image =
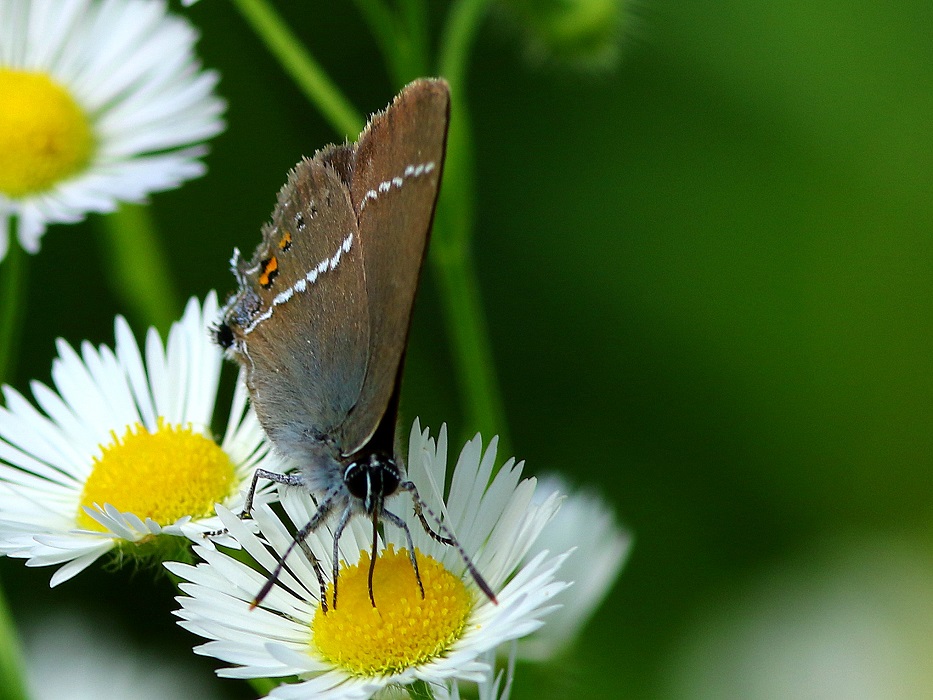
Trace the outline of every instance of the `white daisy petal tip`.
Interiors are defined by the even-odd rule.
[[[173,325],[168,349],[157,336],[149,333],[145,354],[141,351],[127,322],[119,317],[115,321],[116,351],[82,342],[80,355],[65,340],[57,343],[59,356],[53,363],[53,386],[32,383],[38,407],[12,388],[3,387],[6,404],[0,415],[0,554],[26,559],[29,566],[62,566],[53,577],[53,585],[74,576],[107,551],[118,546],[122,558],[175,556],[192,541],[212,546],[205,534],[224,528],[213,507],[216,502],[239,510],[256,468],[279,470],[261,431],[240,428],[255,421],[245,401],[234,404],[230,427],[218,445],[210,428],[217,397],[222,358],[208,331],[217,314],[216,294],[209,294],[204,302],[188,301],[184,318]],[[238,545],[231,537],[221,538],[219,544]]]
[[[88,213],[112,213],[121,202],[143,202],[150,193],[175,188],[205,172],[203,141],[223,131],[226,102],[215,94],[217,72],[204,70],[193,49],[199,34],[186,18],[170,13],[166,3],[141,0],[6,0],[0,32],[0,92],[14,101],[4,103],[8,117],[0,127],[0,261],[8,249],[10,223],[13,218],[20,247],[35,254],[48,224],[81,222]]]
[[[194,567],[173,567],[172,571],[186,582],[178,613],[187,629],[212,640],[198,651],[231,664],[217,673],[241,678],[270,677],[270,669],[289,669],[299,682],[279,686],[268,697],[368,697],[385,688],[420,681],[446,688],[456,680],[482,681],[491,675],[495,648],[537,630],[556,608],[555,599],[569,584],[555,577],[569,553],[540,552],[523,563],[526,553],[561,503],[556,494],[532,504],[534,481],[520,481],[520,467],[509,461],[492,480],[495,443],[484,449],[476,438],[467,443],[457,461],[450,494],[445,499],[435,487],[444,484],[447,467],[445,428],[435,442],[416,420],[411,433],[408,472],[429,507],[443,517],[485,579],[495,587],[497,605],[480,593],[457,551],[425,535],[411,507],[393,506],[393,512],[404,516],[418,551],[418,567],[427,602],[422,604],[403,531],[387,526],[374,569],[375,612],[369,597],[368,580],[371,529],[352,518],[339,543],[340,566],[338,607],[322,611],[319,579],[306,552],[312,552],[323,572],[332,572],[334,543],[329,530],[322,528],[308,536],[303,547],[293,546],[293,533],[305,526],[316,507],[309,495],[294,487],[282,496],[288,520],[284,522],[269,507],[254,509],[259,534],[250,533],[236,514],[218,506],[218,517],[254,560],[250,565],[217,551],[195,548],[202,562]],[[404,620],[402,630],[429,629],[431,646],[412,630],[384,644],[371,642],[390,630],[394,619]],[[449,611],[439,617],[421,617],[438,590],[443,590]],[[250,610],[249,599],[257,595],[287,551],[286,562],[258,607]],[[367,633],[347,636],[336,630],[359,624]]]

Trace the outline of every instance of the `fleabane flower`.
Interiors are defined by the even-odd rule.
[[[559,512],[549,523],[526,555],[527,560],[544,551],[565,551],[572,548],[559,572],[560,579],[572,582],[572,586],[558,595],[557,600],[561,607],[548,618],[547,625],[518,644],[518,657],[535,661],[542,661],[557,655],[571,646],[580,631],[609,592],[627,558],[632,546],[632,535],[617,524],[613,511],[603,498],[592,490],[584,489],[574,492],[560,476],[546,476],[539,481],[536,499],[542,502],[551,494],[567,494]]]
[[[35,254],[47,224],[80,222],[88,212],[112,212],[121,201],[140,202],[151,192],[173,188],[204,173],[202,142],[223,130],[224,102],[214,94],[218,74],[202,69],[192,50],[198,33],[186,20],[170,15],[163,0],[3,0],[0,4],[0,260],[8,250],[11,220],[16,219],[18,240],[24,249]]]
[[[274,470],[283,468],[271,454],[255,415],[247,407],[245,390],[239,388],[234,395],[223,440],[216,442],[211,430],[222,360],[221,351],[212,343],[208,329],[219,311],[215,293],[209,294],[202,307],[196,300],[189,301],[182,319],[172,326],[165,347],[154,329],[150,329],[145,344],[145,361],[125,319],[116,318],[116,350],[83,342],[80,355],[62,339],[58,341],[59,356],[52,365],[53,389],[36,381],[30,386],[38,408],[9,386],[2,387],[6,407],[0,408],[0,553],[27,560],[27,566],[62,565],[51,578],[51,586],[68,579],[117,546],[124,555],[160,554],[159,544],[171,549],[188,546],[187,538],[204,539],[199,534],[222,528],[214,510],[215,502],[241,508],[242,494],[257,467]]]
[[[560,506],[560,497],[554,494],[534,505],[535,479],[520,480],[522,466],[509,459],[490,482],[496,455],[496,440],[484,451],[478,435],[464,447],[454,470],[447,499],[441,496],[447,473],[447,436],[443,427],[436,442],[416,422],[409,441],[408,474],[433,512],[440,514],[497,596],[497,604],[485,597],[476,586],[456,548],[434,541],[422,528],[404,494],[393,496],[385,506],[405,518],[414,542],[424,594],[422,599],[409,558],[405,533],[387,523],[379,543],[372,587],[376,608],[370,604],[368,578],[372,526],[361,519],[352,520],[340,540],[339,594],[336,608],[322,609],[319,584],[309,552],[330,572],[333,541],[329,530],[322,528],[308,537],[304,548],[294,548],[283,569],[257,608],[250,607],[291,543],[293,531],[306,525],[316,509],[310,495],[296,488],[284,488],[281,502],[289,523],[283,522],[268,505],[255,508],[258,535],[230,512],[217,509],[226,527],[256,563],[250,566],[215,549],[195,547],[203,562],[195,566],[170,562],[166,566],[181,579],[180,625],[210,641],[194,649],[233,665],[219,670],[219,675],[240,678],[297,676],[297,682],[280,685],[268,695],[272,698],[367,698],[381,690],[422,681],[440,689],[459,679],[482,682],[491,674],[492,653],[498,646],[536,631],[553,608],[552,599],[567,585],[554,577],[563,559],[562,553],[542,553],[520,566],[535,539]]]

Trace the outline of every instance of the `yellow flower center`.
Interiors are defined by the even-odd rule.
[[[338,607],[325,613],[319,605],[313,623],[313,643],[319,653],[329,662],[355,675],[366,676],[393,674],[440,656],[461,636],[473,603],[473,597],[460,579],[449,572],[437,561],[416,551],[418,565],[426,596],[422,599],[406,549],[396,551],[391,545],[378,556],[374,574],[373,587],[377,608],[372,607],[369,595],[368,574],[370,556],[364,551],[357,565],[341,569],[339,582]],[[332,584],[327,596],[332,597]]]
[[[93,469],[84,486],[80,506],[109,503],[122,512],[131,512],[144,520],[149,517],[161,525],[169,525],[186,515],[201,517],[211,514],[215,503],[223,501],[234,489],[236,482],[235,469],[227,454],[213,441],[187,427],[170,426],[159,419],[157,430],[151,433],[139,424],[128,428],[122,439],[112,432],[113,442],[102,449],[102,455],[94,460]],[[101,525],[79,507],[78,526],[88,529],[103,530]]]
[[[13,198],[47,190],[60,181],[81,170],[89,161],[94,145],[92,130],[87,116],[69,93],[45,74],[0,68],[0,193]]]

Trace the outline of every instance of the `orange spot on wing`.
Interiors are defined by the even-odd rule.
[[[272,282],[278,273],[278,265],[277,258],[274,256],[262,262],[262,271],[259,277],[259,282],[262,287],[267,288],[271,286]]]

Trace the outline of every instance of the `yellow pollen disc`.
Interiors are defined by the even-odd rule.
[[[92,507],[96,504],[111,504],[122,512],[131,512],[144,520],[149,517],[161,525],[170,525],[186,514],[196,518],[212,514],[214,503],[223,501],[233,490],[236,484],[235,469],[227,454],[213,441],[187,428],[167,425],[160,418],[156,432],[150,433],[139,424],[129,428],[121,439],[112,432],[113,442],[102,449],[102,455],[95,459],[92,471],[84,486],[80,505]],[[80,507],[77,524],[82,528],[100,530],[104,529]]]
[[[375,676],[396,673],[442,655],[461,635],[473,604],[473,597],[461,580],[435,560],[415,551],[426,597],[422,599],[407,550],[396,551],[391,545],[377,557],[373,583],[374,596],[378,607],[373,608],[369,596],[368,573],[370,558],[368,552],[362,552],[358,565],[340,569],[337,608],[324,613],[319,605],[313,623],[313,644],[324,659],[354,675]],[[327,595],[332,599],[332,584]]]
[[[47,190],[60,181],[81,170],[90,160],[94,142],[91,126],[85,113],[68,92],[45,74],[0,68],[0,193],[14,198]]]

